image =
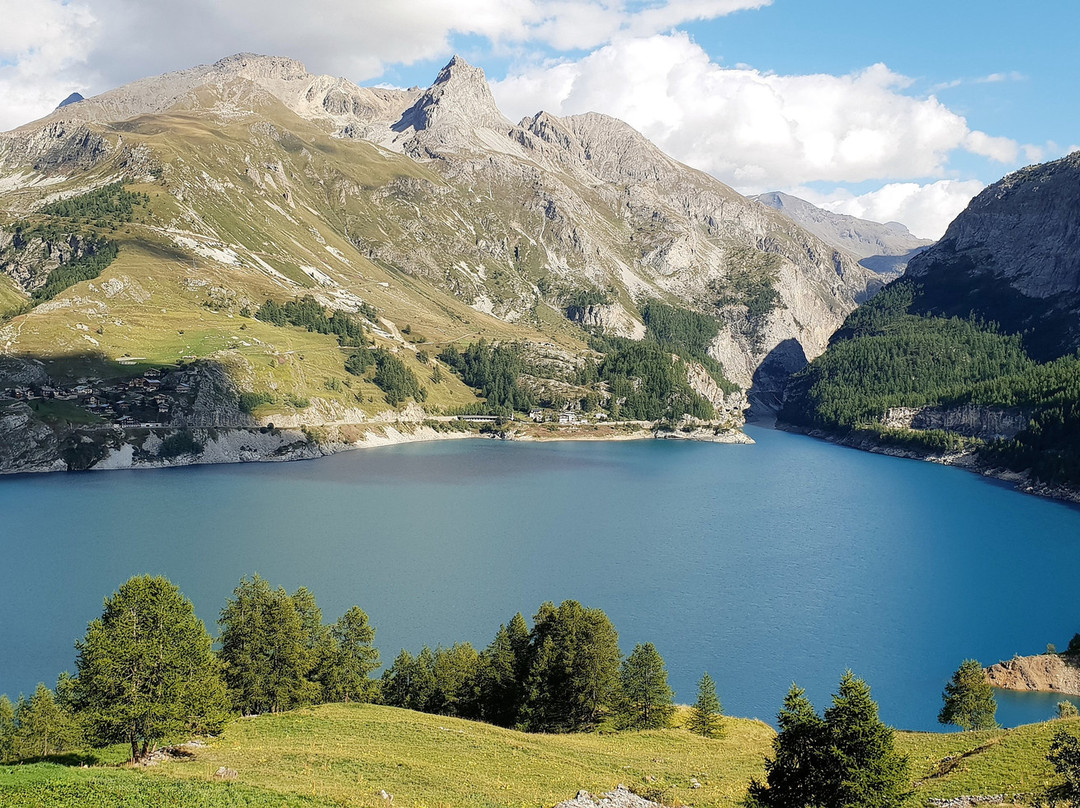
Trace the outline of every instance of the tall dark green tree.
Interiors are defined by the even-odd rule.
[[[755,778],[750,781],[746,802],[750,808],[807,808],[823,804],[820,800],[824,791],[827,766],[825,750],[826,727],[802,689],[793,684],[778,715],[779,732],[773,740],[773,757],[765,761],[766,779],[764,783]]]
[[[508,728],[516,723],[523,696],[524,673],[527,669],[528,630],[525,626],[524,643],[516,643],[512,633],[516,628],[513,620],[510,626],[501,624],[494,639],[481,655],[479,675],[480,698],[482,706],[482,717],[489,722]],[[520,624],[524,626],[523,617]]]
[[[818,715],[802,690],[793,686],[779,715],[780,732],[773,741],[774,757],[766,762],[766,782],[752,781],[748,791],[747,804],[751,808],[898,808],[907,796],[908,766],[906,758],[895,750],[893,730],[882,723],[868,686],[849,671],[842,677],[840,686],[823,718]]]
[[[872,699],[868,685],[847,671],[842,678],[838,691],[833,698],[833,705],[824,712],[831,761],[830,786],[836,796],[831,804],[841,808],[892,808],[903,803],[909,784],[907,759],[895,750],[894,731],[880,720],[877,705]]]
[[[944,703],[938,717],[939,723],[957,725],[966,731],[989,729],[996,727],[995,715],[997,706],[993,691],[979,662],[975,660],[969,659],[962,662],[945,687],[943,694]]]
[[[578,731],[594,727],[612,704],[617,692],[620,655],[617,632],[604,611],[584,607],[576,601],[569,600],[556,607],[551,603],[543,604],[535,617],[530,639],[530,667],[522,717],[525,727],[532,731],[563,732]]]
[[[1053,735],[1047,760],[1051,763],[1057,773],[1064,778],[1063,784],[1057,787],[1053,796],[1075,801],[1080,797],[1080,740],[1076,736],[1064,729],[1059,729]]]
[[[673,693],[667,682],[667,672],[663,659],[652,643],[638,644],[621,666],[619,680],[621,700],[619,712],[620,724],[626,728],[639,729],[653,729],[667,726],[674,711],[673,702]]]
[[[357,606],[352,606],[329,630],[333,645],[328,669],[323,679],[324,696],[327,700],[348,702],[352,701],[361,702],[370,700],[374,682],[369,678],[372,671],[379,667],[380,653],[374,646],[375,628],[370,625],[367,614]]]
[[[690,731],[708,738],[718,737],[723,732],[723,725],[722,720],[723,712],[721,703],[717,695],[715,684],[710,675],[706,672],[699,681],[697,699],[691,711],[685,727]]]
[[[188,731],[217,731],[228,718],[228,705],[217,659],[211,651],[211,639],[188,601],[172,583],[162,577],[138,576],[129,580],[111,597],[105,600],[103,615],[89,624],[85,638],[78,643],[77,673],[73,698],[95,737],[106,742],[129,742],[133,760],[145,756],[151,745],[173,733]]]
[[[417,692],[419,672],[416,658],[403,648],[389,668],[383,671],[381,682],[381,701],[386,705],[411,709],[422,709],[416,697]]]
[[[308,678],[315,666],[316,658],[310,647],[311,638],[292,598],[281,588],[274,590],[265,579],[256,575],[250,580],[243,578],[221,612],[221,653],[226,683],[235,708],[247,714],[282,711],[316,700],[319,687]]]

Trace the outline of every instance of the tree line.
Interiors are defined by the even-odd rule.
[[[569,599],[558,606],[545,602],[534,616],[531,628],[520,612],[499,628],[490,644],[482,652],[465,642],[448,647],[424,648],[416,655],[403,650],[381,677],[382,700],[384,704],[478,720],[532,732],[586,732],[603,725],[619,729],[643,729],[667,726],[674,711],[665,663],[653,643],[638,644],[625,660],[620,652],[617,632],[604,611],[587,607]],[[700,683],[703,691],[694,710],[693,727],[703,735],[718,735],[722,710],[711,679],[706,676]]]
[[[129,743],[133,761],[143,758],[161,740],[183,734],[219,732],[233,715],[272,712],[328,701],[369,701],[378,692],[369,674],[379,666],[379,653],[373,644],[375,632],[363,610],[354,605],[334,623],[326,626],[312,592],[302,587],[291,595],[256,575],[242,580],[220,613],[220,651],[214,651],[212,639],[187,598],[165,577],[135,576],[106,599],[101,617],[89,623],[85,637],[77,642],[76,675],[61,674],[55,692],[40,684],[32,697],[13,704],[7,696],[0,697],[0,760],[42,757],[92,745]]]
[[[293,326],[305,328],[310,332],[336,336],[340,346],[362,347],[370,343],[365,334],[365,327],[361,320],[343,311],[332,311],[328,314],[322,305],[310,294],[301,298],[280,304],[272,300],[268,300],[255,311],[255,318],[278,326]]]
[[[921,290],[912,280],[896,281],[850,315],[831,341],[829,349],[791,379],[780,418],[796,425],[836,432],[863,429],[875,432],[883,442],[900,442],[933,451],[967,446],[961,436],[938,432],[908,432],[894,435],[879,424],[889,407],[972,405],[1019,409],[1029,420],[1028,426],[1011,439],[991,441],[977,448],[987,461],[1019,471],[1028,470],[1040,481],[1080,486],[1080,356],[1070,355],[1039,363],[1026,353],[1022,334],[1003,334],[996,324],[974,318],[930,316],[917,311]]]

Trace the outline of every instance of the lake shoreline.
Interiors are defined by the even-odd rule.
[[[310,460],[350,451],[396,445],[450,440],[477,439],[543,443],[548,442],[611,442],[637,440],[681,440],[729,444],[753,444],[753,440],[741,430],[698,427],[688,431],[659,429],[651,422],[620,422],[596,425],[589,424],[569,425],[511,423],[501,427],[451,420],[429,420],[419,421],[321,424],[278,428],[270,424],[261,427],[167,428],[156,430],[148,437],[145,430],[110,430],[111,445],[99,460],[86,468],[72,469],[60,455],[21,467],[0,469],[0,475],[10,476],[51,472],[159,469],[203,465]],[[154,452],[167,436],[187,431],[200,447],[199,451],[164,458]]]
[[[871,453],[893,457],[923,461],[951,467],[970,472],[985,478],[996,480],[1022,493],[1060,501],[1072,505],[1080,505],[1080,491],[1066,486],[1052,485],[1032,480],[1028,472],[1018,472],[990,465],[980,460],[976,451],[970,450],[961,452],[937,453],[887,445],[874,440],[866,434],[859,433],[857,437],[842,435],[819,429],[808,430],[788,423],[777,421],[773,428],[794,434],[800,434],[837,445]]]

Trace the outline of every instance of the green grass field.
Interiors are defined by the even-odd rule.
[[[728,718],[724,737],[709,741],[681,729],[611,734],[533,735],[463,720],[380,706],[338,704],[238,720],[191,758],[144,768],[105,766],[83,768],[46,763],[0,767],[0,806],[205,806],[211,808],[258,805],[366,807],[387,805],[378,792],[394,794],[394,806],[475,808],[552,806],[584,789],[597,794],[622,784],[672,805],[737,807],[752,776],[762,776],[774,731],[760,721]],[[988,732],[947,734],[898,732],[897,745],[910,758],[914,783],[909,806],[924,806],[930,798],[1001,794],[1024,804],[1057,780],[1045,758],[1053,732],[1062,725],[1080,732],[1080,718]],[[240,773],[236,782],[217,781],[213,774],[223,765]],[[113,762],[120,753],[107,749],[97,760]],[[701,782],[701,788],[691,788],[691,778]]]

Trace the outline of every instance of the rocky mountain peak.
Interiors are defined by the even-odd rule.
[[[85,100],[85,98],[78,92],[73,92],[57,105],[56,109],[60,109],[74,103]]]
[[[300,61],[285,57],[276,57],[250,53],[238,53],[220,60],[212,66],[216,72],[234,75],[252,80],[267,79],[287,80],[304,78],[308,76],[305,65]]]
[[[512,125],[499,111],[482,69],[472,66],[456,54],[440,72],[435,81],[407,111],[393,128],[399,132],[411,129],[418,132],[446,125],[473,128],[510,129]]]

